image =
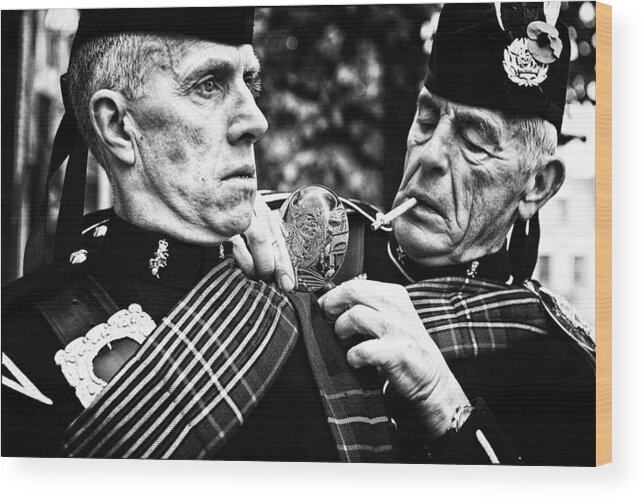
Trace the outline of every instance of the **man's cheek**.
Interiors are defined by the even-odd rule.
[[[469,222],[469,217],[475,213],[474,205],[477,199],[483,191],[485,183],[484,176],[467,170],[467,174],[462,175],[453,182],[454,193],[456,209],[456,215],[459,226],[466,226]]]
[[[181,144],[175,140],[170,140],[166,147],[166,155],[171,163],[176,164],[182,164],[186,162],[186,155],[185,150]]]

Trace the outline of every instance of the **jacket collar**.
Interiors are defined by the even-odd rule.
[[[397,243],[393,235],[391,235],[388,244],[388,254],[393,263],[410,283],[436,278],[449,277],[478,278],[507,284],[511,278],[511,265],[508,251],[505,246],[497,252],[472,261],[459,264],[434,267],[428,267],[420,265],[406,256]]]
[[[108,219],[103,225],[106,229],[102,229],[101,241],[95,259],[99,264],[112,266],[115,271],[126,274],[140,280],[152,282],[188,292],[200,280],[222,259],[231,252],[231,245],[227,243],[220,245],[205,247],[186,243],[164,234],[143,229],[121,219],[112,212]]]

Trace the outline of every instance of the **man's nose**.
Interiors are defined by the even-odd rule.
[[[244,141],[252,144],[262,137],[268,129],[268,124],[266,118],[257,105],[254,97],[244,82],[237,93],[234,105],[234,112],[231,123],[228,129],[227,137],[229,142],[233,144]]]
[[[455,137],[452,132],[452,124],[449,118],[445,115],[438,123],[431,137],[425,143],[420,146],[419,155],[419,165],[425,173],[441,174],[445,174],[448,170],[451,157],[449,150],[453,145]]]
[[[449,121],[440,120],[430,137],[424,142],[416,145],[408,144],[407,151],[406,166],[400,188],[404,188],[413,177],[417,175],[421,175],[427,177],[445,175],[449,168],[451,157],[449,150],[452,145],[454,138],[451,133]]]

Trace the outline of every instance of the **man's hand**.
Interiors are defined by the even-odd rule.
[[[440,351],[427,332],[414,307],[405,288],[401,286],[366,280],[351,280],[331,290],[320,299],[319,303],[329,319],[335,320],[335,333],[343,339],[360,333],[369,338],[347,351],[347,361],[354,369],[371,364],[384,373],[394,389],[418,409],[429,438],[437,438],[448,430],[458,407],[468,405],[468,399],[446,363]]]
[[[261,196],[257,194],[254,209],[254,215],[249,228],[244,234],[248,245],[239,234],[230,239],[233,245],[233,254],[237,263],[247,276],[267,280],[274,278],[283,291],[288,292],[293,290],[295,281],[293,267],[286,246],[282,228],[282,222],[278,214],[271,211]]]

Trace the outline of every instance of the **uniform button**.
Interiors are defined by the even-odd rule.
[[[69,260],[71,264],[79,264],[84,263],[87,259],[87,250],[83,249],[76,251],[71,254]]]

